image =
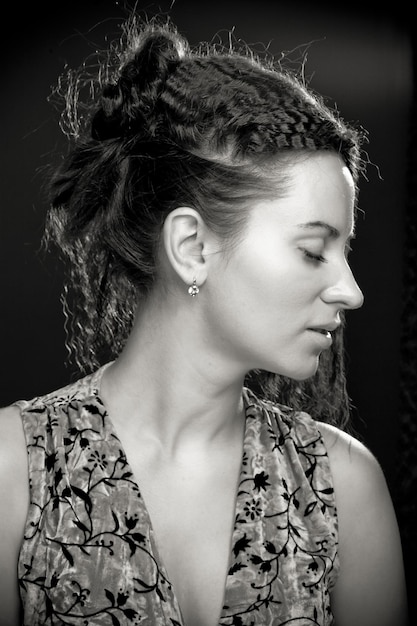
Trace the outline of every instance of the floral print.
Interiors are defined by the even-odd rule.
[[[47,396],[19,402],[28,448],[31,503],[19,559],[18,572],[25,626],[184,626],[179,605],[159,554],[151,522],[136,481],[100,396],[101,367],[96,373]],[[328,457],[316,422],[307,415],[259,399],[245,388],[246,428],[230,560],[219,626],[308,626],[329,626],[333,623],[329,594],[336,580],[339,567],[337,552],[337,519]]]

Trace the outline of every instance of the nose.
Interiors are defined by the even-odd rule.
[[[337,303],[342,309],[355,309],[359,308],[363,305],[364,299],[363,293],[359,287],[347,262],[345,262],[341,272],[337,278],[333,281],[331,286],[327,287],[322,294],[322,299],[327,303]]]

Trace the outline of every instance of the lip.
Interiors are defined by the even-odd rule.
[[[332,337],[331,332],[325,329],[319,329],[309,328],[308,330],[324,338],[324,339],[332,341]]]
[[[341,325],[340,322],[329,322],[331,323],[318,324],[312,327],[309,327],[308,330],[310,330],[324,333],[327,332],[329,333],[333,332]]]
[[[313,337],[313,334],[317,343],[320,347],[320,349],[327,349],[331,347],[333,340],[331,333],[328,331],[321,331],[316,329],[308,329]]]
[[[338,328],[339,324],[331,323],[333,324],[326,324],[322,326],[317,326],[308,328],[308,330],[314,334],[324,347],[330,347],[333,341],[332,332]]]

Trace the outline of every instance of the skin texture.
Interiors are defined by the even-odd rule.
[[[407,625],[407,604],[403,566],[401,542],[394,510],[383,472],[377,461],[367,448],[348,435],[327,424],[321,424],[320,429],[327,447],[332,470],[338,511],[339,531],[339,551],[341,570],[337,584],[332,594],[332,604],[337,626],[356,624],[363,626]]]
[[[213,261],[213,267],[203,288],[211,304],[205,308],[207,326],[215,348],[228,355],[231,368],[238,373],[258,367],[301,380],[316,372],[320,352],[329,345],[320,334],[307,330],[314,327],[334,327],[340,323],[339,310],[361,307],[363,297],[352,275],[345,256],[347,242],[352,233],[354,192],[353,182],[349,172],[335,156],[324,155],[296,163],[290,169],[292,181],[286,197],[257,204],[251,212],[248,227],[243,241],[226,260],[219,253]]]
[[[0,443],[0,584],[0,626],[19,626],[19,599],[16,573],[18,554],[23,537],[23,532],[29,501],[29,491],[27,467],[27,455],[23,431],[18,410],[12,406],[0,410],[0,420],[2,436]]]
[[[146,501],[161,552],[181,606],[186,626],[217,626],[222,599],[242,448],[243,420],[241,390],[246,371],[258,367],[301,380],[315,373],[321,352],[330,346],[330,339],[316,329],[333,328],[338,324],[340,310],[358,308],[364,300],[346,261],[346,249],[353,230],[353,181],[339,156],[327,153],[299,160],[289,167],[291,183],[285,197],[253,205],[243,237],[229,250],[210,231],[192,207],[178,207],[166,218],[160,250],[161,277],[150,297],[141,308],[124,351],[103,376],[101,394]],[[341,574],[331,598],[337,626],[405,626],[405,595],[399,534],[389,493],[380,467],[371,453],[353,437],[325,424],[319,424],[329,453],[339,514]],[[7,408],[0,418],[7,437],[0,441],[0,502],[5,505],[1,518],[1,559],[3,575],[0,603],[9,619],[0,623],[14,626],[17,622],[16,560],[28,502],[24,441],[14,408]],[[193,299],[186,291],[195,278],[201,292]],[[201,569],[202,552],[209,566]]]

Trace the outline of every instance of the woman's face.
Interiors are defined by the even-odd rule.
[[[346,257],[349,241],[353,232],[354,184],[350,173],[340,157],[332,153],[318,153],[290,165],[290,182],[286,196],[253,205],[243,237],[229,256],[217,255],[202,291],[209,299],[206,313],[208,322],[210,347],[220,351],[224,356],[246,372],[258,368],[301,380],[313,375],[317,369],[320,353],[331,346],[332,332],[340,323],[340,310],[361,307],[363,296],[353,277]]]

